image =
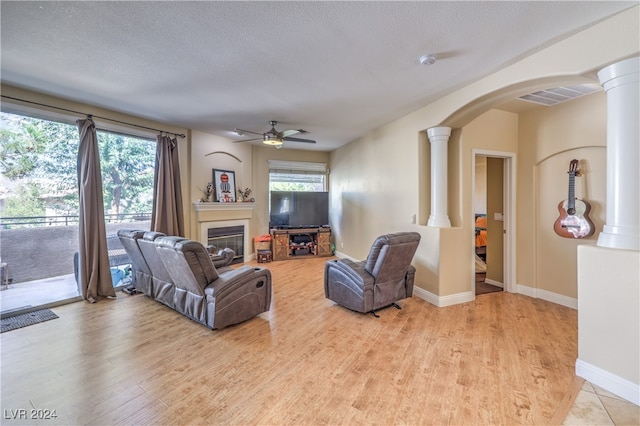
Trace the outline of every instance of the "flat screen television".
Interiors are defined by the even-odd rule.
[[[329,201],[328,192],[275,191],[271,191],[270,204],[270,228],[291,228],[320,227],[329,224]]]

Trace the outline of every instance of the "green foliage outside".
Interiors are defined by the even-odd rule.
[[[153,197],[153,185],[156,142],[110,133],[98,131],[98,138],[100,150],[101,168],[103,179],[103,192],[105,211],[114,214],[150,213],[152,209]]]
[[[8,197],[5,201],[3,216],[8,216],[5,212],[11,212],[12,217],[44,216],[46,212],[46,203],[40,197],[40,191],[36,184],[27,183],[17,188],[15,196]]]
[[[272,173],[270,175],[269,187],[270,191],[292,191],[315,192],[325,191],[325,175],[319,174],[308,174],[302,173],[298,174],[294,173]]]
[[[77,180],[77,154],[79,142],[79,133],[76,126],[0,112],[0,213],[2,217],[44,216],[47,212],[56,216],[77,215],[79,203]],[[105,214],[149,214],[152,209],[154,168],[155,164],[155,141],[98,131],[98,141],[100,154]]]
[[[315,191],[312,184],[309,184],[297,182],[270,182],[270,190],[273,191]]]

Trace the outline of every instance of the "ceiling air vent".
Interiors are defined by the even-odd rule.
[[[589,94],[599,91],[601,87],[597,85],[585,84],[583,85],[556,87],[540,91],[517,98],[524,101],[525,101],[548,106],[555,105],[570,100]]]

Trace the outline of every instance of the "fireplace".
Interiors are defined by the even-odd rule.
[[[200,236],[199,240],[203,245],[215,244],[219,250],[228,247],[234,250],[238,256],[233,262],[246,262],[252,260],[254,255],[251,246],[250,223],[253,213],[255,203],[230,203],[208,202],[194,202],[193,206],[196,216],[196,221]],[[215,241],[210,241],[211,237]]]
[[[215,245],[218,250],[226,248],[232,249],[235,253],[232,264],[240,263],[244,262],[244,226],[240,225],[238,226],[220,226],[207,229],[207,245]]]
[[[200,242],[205,245],[215,245],[219,251],[227,247],[235,251],[234,263],[239,263],[251,260],[252,256],[251,248],[249,244],[250,240],[248,235],[249,221],[245,219],[237,220],[225,220],[200,222]]]

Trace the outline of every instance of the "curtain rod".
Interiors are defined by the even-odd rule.
[[[0,95],[3,98],[5,98],[18,101],[54,109],[81,115],[89,117],[94,117],[100,119],[127,125],[148,130],[156,131],[156,132],[169,134],[177,137],[184,138],[186,137],[185,134],[179,134],[174,132],[170,132],[158,129],[143,126],[109,118],[81,112],[59,107],[22,99],[4,95]]]

